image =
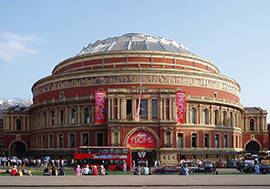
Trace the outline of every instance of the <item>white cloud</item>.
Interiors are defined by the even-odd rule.
[[[35,42],[40,41],[41,38],[35,36],[24,34],[20,34],[10,33],[4,32],[6,33],[0,33],[0,59],[1,59],[7,62],[12,62],[18,58],[26,54],[36,54],[38,51],[30,47],[30,44]]]

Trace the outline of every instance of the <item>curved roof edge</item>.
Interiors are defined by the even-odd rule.
[[[109,38],[102,40],[98,40],[94,43],[90,43],[85,47],[81,50],[81,52],[77,54],[77,56],[79,55],[92,54],[100,52],[119,51],[143,51],[141,50],[150,51],[161,51],[174,52],[184,54],[194,55],[194,54],[190,52],[190,50],[183,45],[175,41],[169,40],[165,38],[160,37],[156,37],[141,33],[130,33],[120,36],[111,38],[110,36]]]

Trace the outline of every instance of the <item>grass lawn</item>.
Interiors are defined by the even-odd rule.
[[[35,176],[42,176],[44,170],[42,169],[30,168],[28,167],[24,169],[26,174],[29,171],[31,171],[32,175]],[[107,171],[108,175],[131,175],[134,173],[130,171],[125,172],[123,171]],[[73,168],[66,168],[66,175],[75,175],[75,170],[74,172]],[[5,173],[6,170],[2,170],[4,169],[0,170],[0,176],[10,176],[10,173]],[[9,170],[11,171],[11,167]]]
[[[28,167],[24,168],[25,172],[31,171],[33,176],[42,176],[44,171],[43,169],[39,169],[32,167]],[[108,175],[133,175],[133,172],[131,171],[124,172],[122,171],[107,171]],[[239,175],[246,174],[248,173],[239,172],[235,172],[231,173],[221,172],[220,170],[219,175]],[[66,175],[75,175],[75,171],[71,167],[67,167],[69,168],[66,168]],[[2,169],[0,169],[0,176],[10,176],[10,173],[5,173],[6,170]],[[190,175],[211,175],[211,173],[192,173],[191,171]],[[173,173],[175,174],[170,174],[173,175],[177,175],[180,173]],[[8,169],[11,171],[11,168]]]

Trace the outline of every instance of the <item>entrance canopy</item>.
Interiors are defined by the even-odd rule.
[[[151,149],[153,150],[157,148],[157,144],[155,138],[150,132],[144,131],[141,130],[141,131],[134,132],[128,139],[127,143],[127,147],[130,147],[132,149]]]

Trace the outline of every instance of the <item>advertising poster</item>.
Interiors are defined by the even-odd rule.
[[[186,105],[186,96],[185,92],[181,91],[177,91],[176,96],[176,119],[177,123],[179,123],[184,124],[185,122]]]
[[[95,94],[95,124],[105,124],[106,122],[106,113],[105,115],[106,111],[106,91],[96,91]]]
[[[156,149],[157,146],[156,141],[153,135],[150,133],[146,131],[136,131],[138,132],[134,132],[129,138],[127,143],[127,147],[130,147],[132,149]]]

